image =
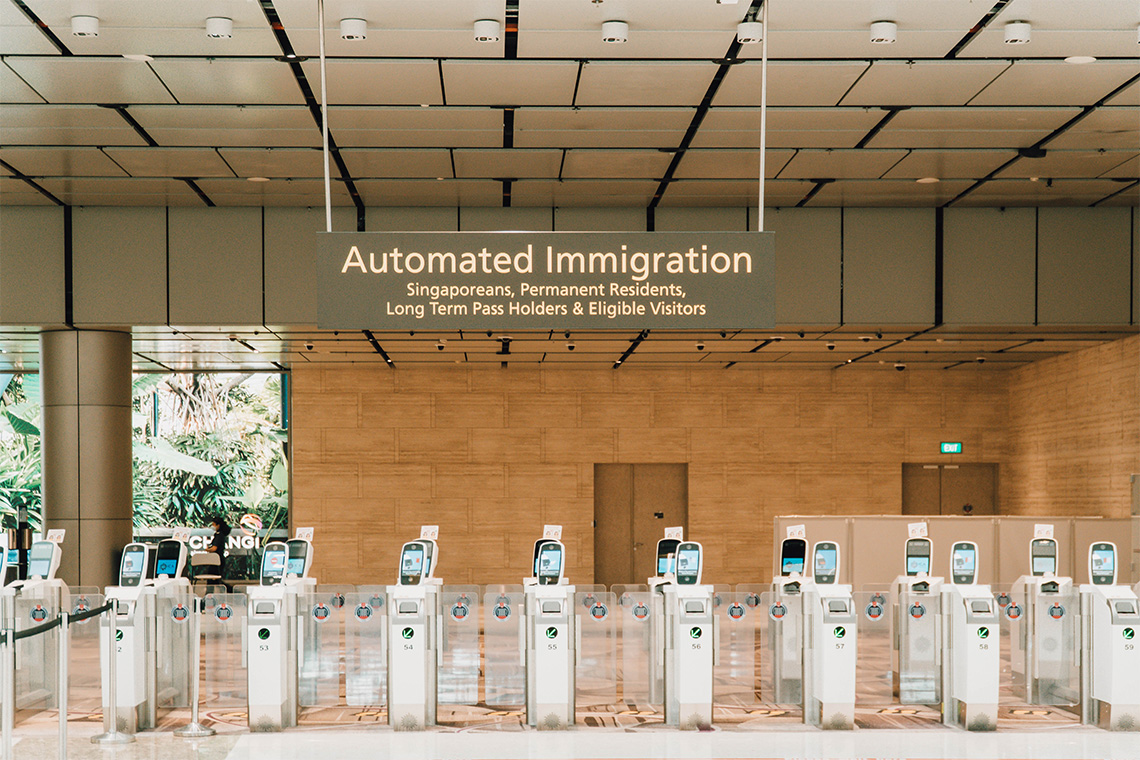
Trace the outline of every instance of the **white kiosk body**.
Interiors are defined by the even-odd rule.
[[[1136,636],[1140,628],[1140,603],[1135,592],[1128,587],[1116,584],[1118,562],[1116,546],[1110,542],[1095,542],[1089,548],[1089,576],[1092,583],[1081,586],[1082,609],[1086,644],[1082,650],[1085,698],[1082,707],[1082,722],[1114,730],[1140,730],[1140,650]]]
[[[821,541],[814,545],[812,555],[812,580],[804,582],[801,587],[804,615],[804,690],[803,709],[805,722],[826,729],[850,729],[854,727],[855,681],[857,650],[857,617],[850,585],[837,583],[839,568],[839,547],[835,542]]]
[[[7,630],[20,631],[49,621],[60,614],[69,598],[68,586],[55,576],[61,560],[61,546],[54,541],[40,540],[33,542],[28,554],[27,580],[12,580],[0,590],[0,621]],[[49,709],[58,707],[58,658],[50,654],[58,644],[59,628],[46,633],[17,641],[15,645],[16,673],[16,709],[36,708]]]
[[[768,610],[768,614],[773,623],[770,627],[769,645],[773,676],[773,701],[778,704],[799,704],[803,702],[804,648],[804,622],[801,590],[805,574],[807,558],[807,543],[805,539],[786,537],[781,546],[779,573],[772,581],[773,601]]]
[[[558,540],[544,540],[536,544],[535,576],[525,586],[525,616],[526,718],[529,726],[541,729],[564,729],[575,723],[575,671],[577,656],[577,617],[574,605],[575,587],[566,583],[564,578],[565,548]]]
[[[703,568],[703,548],[698,542],[682,541],[676,546],[674,578],[658,587],[663,598],[665,724],[687,729],[709,728],[712,722],[714,668],[718,644],[718,633],[713,600],[713,586],[700,584]]]
[[[656,564],[656,574],[646,580],[649,593],[650,616],[649,647],[650,656],[649,665],[649,703],[654,704],[663,704],[665,699],[664,661],[665,651],[664,610],[663,586],[674,581],[676,566],[676,550],[682,540],[678,538],[662,538],[657,541]]]
[[[312,557],[312,546],[307,540],[293,539],[288,542],[272,541],[264,547],[259,585],[247,589],[247,654],[248,720],[249,730],[256,732],[277,731],[297,725],[298,711],[298,655],[300,648],[301,622],[298,612],[297,595],[315,587],[315,580],[306,576]]]
[[[893,584],[893,596],[895,600],[893,642],[894,656],[893,689],[901,704],[935,705],[942,701],[941,667],[942,616],[941,605],[942,577],[932,577],[932,542],[928,537],[908,538],[905,549],[905,574],[897,577]]]
[[[420,539],[402,545],[398,585],[387,587],[389,609],[388,622],[387,712],[389,725],[397,730],[421,730],[436,723],[438,697],[437,684],[439,633],[441,629],[439,593],[440,581],[432,576],[437,557],[435,541]]]
[[[950,618],[945,628],[943,644],[943,722],[972,730],[995,730],[998,706],[1000,635],[998,608],[989,586],[975,584],[978,560],[977,545],[971,542],[955,542],[951,554],[951,584],[943,586],[943,611]]]
[[[1079,608],[1071,578],[1058,576],[1057,544],[1056,539],[1041,537],[1030,541],[1030,575],[1019,577],[1011,591],[1012,601],[1004,611],[1011,624],[1011,662],[1014,690],[1028,705],[1076,705],[1080,700],[1080,687],[1074,666],[1079,660],[1079,631],[1076,624]]]

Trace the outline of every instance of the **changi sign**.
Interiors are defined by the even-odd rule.
[[[472,329],[766,329],[774,324],[774,233],[709,232],[617,233],[538,232],[386,233],[318,233],[318,326],[323,329]]]

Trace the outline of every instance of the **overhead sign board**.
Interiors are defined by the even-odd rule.
[[[318,233],[318,326],[324,329],[437,330],[532,329],[764,329],[774,325],[774,233],[684,232],[640,233],[580,232],[406,232],[372,233]]]

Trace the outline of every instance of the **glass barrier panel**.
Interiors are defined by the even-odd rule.
[[[612,592],[575,590],[575,605],[577,612],[578,642],[578,661],[575,671],[577,704],[579,708],[595,706],[614,705],[617,701],[617,629],[616,620],[619,616],[617,599]]]
[[[856,704],[880,706],[893,704],[892,630],[893,608],[888,591],[874,590],[853,594],[853,601],[857,615]]]
[[[803,642],[804,620],[802,595],[789,593],[781,590],[767,592],[761,595],[762,617],[765,626],[764,649],[766,668],[762,664],[761,673],[762,682],[761,700],[769,704],[802,706],[804,669],[803,656]]]
[[[488,586],[484,594],[484,701],[489,706],[503,708],[509,707],[520,708],[525,706],[525,688],[526,680],[524,660],[525,632],[524,596],[521,586],[507,585],[502,586]]]
[[[191,641],[191,617],[193,609],[192,593],[189,584],[175,583],[165,583],[155,590],[155,606],[156,706],[163,708],[175,708],[188,707],[190,703],[190,672],[192,660],[191,646],[199,643]]]
[[[101,694],[100,629],[103,619],[108,613],[69,624],[69,709],[78,711],[99,712],[102,708]],[[105,603],[104,594],[86,589],[73,589],[67,606],[72,615],[100,607]]]
[[[345,664],[345,691],[347,705],[357,707],[377,707],[386,704],[386,676],[387,654],[385,646],[385,635],[387,628],[387,607],[385,590],[381,587],[361,587],[372,589],[346,595]]]
[[[19,640],[15,643],[16,671],[15,706],[17,710],[36,710],[53,709],[58,706],[58,670],[59,664],[58,649],[60,630],[57,626],[50,631]],[[53,620],[58,617],[61,605],[65,600],[60,586],[37,586],[24,590],[14,601],[14,630],[20,632]],[[71,601],[68,594],[65,601]]]
[[[345,588],[321,586],[314,591],[299,593],[296,602],[299,621],[298,658],[298,703],[302,706],[335,706],[340,704],[340,668],[341,634],[346,598]]]
[[[440,644],[442,650],[438,675],[438,702],[442,704],[455,704],[476,705],[479,701],[479,676],[480,666],[479,629],[481,592],[478,586],[442,586],[440,594],[443,621]]]
[[[905,705],[938,705],[942,699],[942,677],[941,666],[943,626],[950,622],[943,617],[941,593],[926,593],[904,588],[892,608],[894,636],[893,647],[893,692],[899,703]]]
[[[661,703],[654,703],[650,695],[651,643],[651,601],[648,591],[627,590],[635,587],[626,587],[619,593],[614,586],[618,605],[618,624],[620,655],[620,666],[619,681],[621,685],[623,701],[629,709],[661,709]]]
[[[714,591],[714,597],[720,597],[721,604],[714,607],[718,632],[718,655],[714,670],[714,703],[735,706],[753,705],[757,703],[755,663],[755,622],[757,615],[756,609],[747,605],[748,594],[729,591]]]
[[[762,598],[763,593],[770,593],[772,588],[770,584],[740,584],[735,587],[736,602],[744,607],[747,612],[746,618],[751,622],[753,641],[753,675],[751,688],[756,702],[770,702],[770,694],[765,693],[763,685],[763,670],[767,665],[768,654],[765,648],[768,629],[767,607]],[[772,688],[769,682],[768,689]]]
[[[201,626],[203,675],[200,685],[200,697],[203,710],[226,708],[248,708],[248,690],[246,660],[243,649],[246,635],[247,598],[245,594],[207,593],[202,598]]]

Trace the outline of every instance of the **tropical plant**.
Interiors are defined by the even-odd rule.
[[[5,527],[15,527],[19,510],[27,509],[29,521],[35,530],[42,526],[40,434],[39,426],[40,406],[39,376],[32,374],[0,374],[0,466],[0,523]]]

